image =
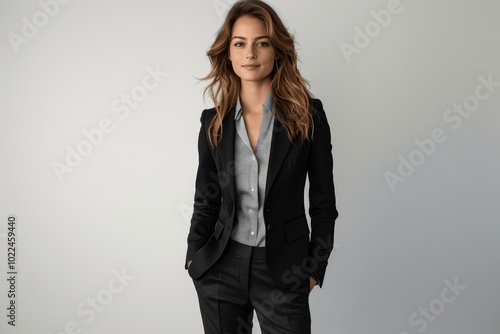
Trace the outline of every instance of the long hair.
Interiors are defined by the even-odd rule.
[[[296,136],[302,141],[309,139],[309,127],[313,125],[309,100],[312,96],[308,89],[309,85],[308,81],[302,77],[297,67],[298,58],[294,43],[294,36],[290,34],[273,8],[261,0],[240,0],[235,3],[228,13],[223,24],[218,31],[214,42],[207,52],[212,67],[210,73],[199,80],[211,80],[204,92],[204,96],[208,92],[214,103],[216,112],[209,126],[208,133],[210,143],[213,148],[219,143],[222,135],[222,120],[230,111],[232,107],[236,105],[240,90],[240,79],[235,73],[229,60],[229,49],[233,25],[239,17],[246,15],[260,19],[264,22],[275,54],[275,64],[271,74],[271,89],[273,94],[275,110],[275,116],[283,125],[291,142]]]

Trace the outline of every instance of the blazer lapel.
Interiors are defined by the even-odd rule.
[[[269,191],[277,175],[290,148],[291,143],[286,134],[285,127],[275,118],[270,151],[269,162],[267,174],[265,194],[265,200],[267,200]]]
[[[236,198],[235,194],[234,159],[234,143],[236,134],[234,121],[235,111],[235,105],[223,120],[223,135],[218,146],[224,170],[229,174],[229,180],[228,185],[231,197],[234,204]],[[277,175],[290,148],[291,144],[286,134],[286,131],[283,125],[275,118],[272,137],[267,175],[266,181],[265,200]]]
[[[229,182],[227,185],[229,188],[230,194],[234,205],[236,196],[235,195],[235,188],[234,165],[234,152],[235,126],[234,120],[235,114],[235,110],[236,106],[233,106],[230,112],[226,116],[223,120],[222,124],[222,128],[223,134],[221,140],[218,145],[219,150],[222,163],[222,167],[229,176]]]

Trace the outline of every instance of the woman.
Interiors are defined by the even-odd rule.
[[[198,141],[199,159],[194,200],[194,208],[189,235],[185,267],[192,278],[198,294],[205,333],[251,333],[253,314],[255,309],[263,333],[310,333],[309,293],[315,285],[322,285],[329,256],[333,247],[334,224],[338,214],[336,209],[333,179],[333,164],[330,130],[321,102],[313,98],[306,87],[309,83],[299,74],[293,36],[289,33],[274,10],[264,2],[256,0],[237,1],[229,12],[208,53],[213,68],[204,80],[212,80],[207,88],[216,107],[204,110],[200,118],[201,126]],[[306,174],[309,178],[309,212],[311,219],[311,233],[307,223],[304,206],[304,190]]]

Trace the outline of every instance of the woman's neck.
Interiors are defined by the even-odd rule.
[[[246,110],[246,112],[262,112],[262,106],[271,89],[271,82],[256,84],[250,83],[242,84],[240,92],[240,102],[242,106],[243,110]]]

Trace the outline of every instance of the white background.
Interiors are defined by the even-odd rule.
[[[0,0],[0,106],[0,201],[1,333],[203,333],[195,287],[183,267],[194,192],[200,112],[213,104],[201,95],[206,83],[195,80],[209,72],[209,63],[205,54],[231,1],[75,0],[52,8],[52,16],[42,14],[42,5],[52,1]],[[360,334],[469,333],[495,334],[499,332],[500,282],[499,167],[500,87],[479,90],[488,96],[459,124],[442,118],[453,105],[472,101],[481,76],[500,83],[500,3],[496,0],[403,0],[384,28],[379,25],[371,12],[386,9],[391,1],[322,1],[272,0],[272,4],[296,38],[302,74],[310,81],[314,95],[322,100],[332,131],[335,182],[339,215],[336,225],[335,244],[323,289],[314,288],[310,298],[314,333]],[[18,221],[17,259],[18,263],[16,328],[7,325],[7,218],[14,213]],[[96,129],[104,118],[114,125],[75,167],[58,178],[52,164],[65,164],[68,151],[87,141],[82,131]],[[138,93],[149,68],[169,73],[128,115],[113,112],[112,103],[123,107],[122,94]],[[388,171],[397,174],[401,159],[411,159],[419,164],[391,189],[385,175]],[[357,29],[372,29],[369,44],[346,58],[340,45],[356,45]],[[428,139],[437,127],[447,139],[423,155],[414,141]],[[18,46],[12,40],[23,38],[23,25],[37,21],[39,26]],[[462,287],[455,295],[444,283],[455,281]],[[123,271],[129,278],[120,283],[114,276]],[[88,303],[97,299],[98,313]]]

